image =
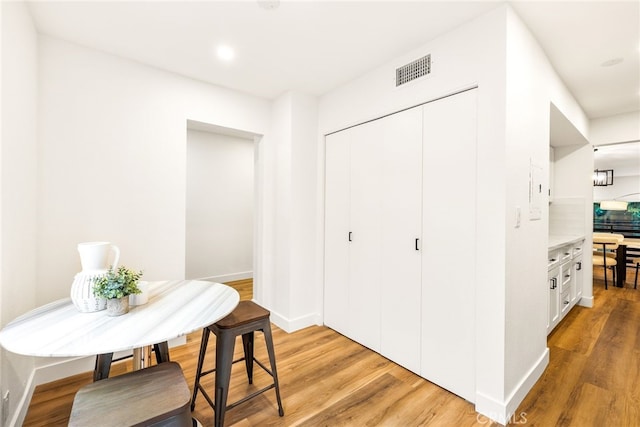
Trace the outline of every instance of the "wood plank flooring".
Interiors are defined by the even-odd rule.
[[[327,328],[315,326],[289,334],[274,326],[274,337],[285,417],[278,417],[274,393],[270,391],[227,412],[224,425],[237,427],[256,426],[483,426],[494,425],[476,414],[472,404],[442,389]],[[595,278],[595,308],[575,307],[549,337],[550,363],[542,377],[519,407],[512,424],[539,426],[640,426],[640,290],[612,288],[604,290],[603,282]],[[91,382],[91,373],[86,373],[37,387],[30,405],[24,426],[66,426],[74,394],[82,386]],[[185,345],[170,350],[172,359],[180,363],[192,388],[201,334],[195,333],[189,336]],[[268,383],[268,377],[256,367],[254,385],[248,386],[241,365],[236,364],[233,371],[229,402],[233,401]],[[205,426],[213,424],[213,411],[199,395],[194,415]],[[251,281],[231,282],[240,291],[242,299],[251,299]],[[261,333],[256,335],[256,355],[261,360],[267,360]],[[130,369],[130,360],[114,364],[113,373],[119,374]],[[214,340],[210,340],[209,354],[213,356]],[[205,387],[210,387],[214,378],[205,379]],[[236,349],[238,356],[242,347],[238,342]]]

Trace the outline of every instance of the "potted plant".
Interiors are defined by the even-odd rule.
[[[129,294],[139,294],[141,291],[138,286],[138,282],[143,273],[142,271],[136,272],[124,266],[121,266],[114,270],[112,265],[105,274],[97,276],[93,279],[94,283],[93,290],[95,295],[99,298],[103,298],[107,300],[107,314],[111,316],[115,316],[127,313],[129,308]]]

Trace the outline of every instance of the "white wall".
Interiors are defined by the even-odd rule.
[[[1,33],[2,73],[0,86],[1,92],[0,199],[0,327],[6,325],[11,319],[33,307],[36,299],[36,235],[37,119],[37,82],[38,66],[37,35],[25,5],[21,2],[2,2],[0,6],[1,20]],[[0,350],[1,395],[10,390],[9,412],[3,414],[1,419],[20,424],[19,415],[16,411],[24,390],[30,381],[34,363],[32,359],[22,357]]]
[[[319,131],[324,134],[443,96],[465,88],[478,86],[478,129],[477,136],[478,172],[476,180],[478,221],[476,249],[477,259],[476,298],[476,408],[493,418],[499,418],[504,411],[505,379],[505,256],[505,207],[506,199],[505,100],[506,44],[505,9],[499,8],[492,12],[436,39],[420,48],[407,53],[356,80],[321,97],[319,115]],[[397,89],[394,82],[395,68],[428,53],[432,55],[433,66],[431,75]],[[542,342],[532,343],[540,353],[545,349]],[[450,229],[441,231],[450,235]]]
[[[317,101],[315,97],[295,92],[288,92],[276,99],[273,105],[272,118],[272,136],[276,144],[274,156],[275,201],[275,219],[272,230],[276,258],[287,259],[289,263],[278,263],[273,270],[272,287],[265,289],[261,297],[273,308],[272,317],[280,327],[290,331],[314,324],[320,324],[321,300],[321,284],[317,280],[318,263],[317,226],[318,205],[317,170]]]
[[[558,203],[575,204],[579,203],[584,207],[581,225],[581,231],[585,236],[585,248],[592,247],[593,213],[594,188],[592,184],[593,162],[593,148],[589,143],[579,146],[555,147],[555,181],[554,192],[555,196],[551,206]],[[583,261],[584,268],[582,288],[583,292],[580,305],[593,307],[593,272],[591,258],[584,256]]]
[[[595,146],[621,142],[640,141],[640,111],[617,115],[603,118],[595,119],[590,122],[589,137],[590,142]]]
[[[476,252],[478,261],[476,283],[476,410],[498,420],[505,421],[533,385],[548,362],[546,343],[546,270],[548,210],[544,202],[542,220],[531,221],[528,214],[529,166],[531,162],[543,167],[543,176],[548,176],[550,103],[554,103],[581,133],[587,134],[589,121],[556,74],[534,39],[510,8],[501,7],[321,97],[319,115],[319,132],[324,134],[418,104],[474,85],[478,85],[478,118],[477,233]],[[432,54],[433,70],[431,75],[400,88],[394,88],[394,69],[428,53]],[[514,228],[515,209],[518,205],[524,212],[520,228]]]
[[[146,280],[175,279],[183,278],[185,273],[185,235],[187,119],[265,135],[269,125],[269,102],[188,79],[48,37],[41,37],[41,101],[42,121],[40,131],[41,161],[39,226],[41,234],[38,268],[42,273],[38,283],[40,303],[67,296],[73,276],[80,268],[76,247],[77,242],[96,240],[112,241],[121,247],[121,264],[143,269]]]
[[[607,186],[597,186],[593,187],[593,197],[595,202],[600,202],[603,200],[610,200],[617,199],[632,202],[636,202],[640,201],[640,189],[640,175],[630,176],[614,176],[613,185]],[[624,197],[620,196],[636,193],[635,195]]]
[[[39,36],[39,114],[38,213],[36,222],[38,227],[36,298],[24,306],[25,310],[68,295],[73,277],[81,268],[75,244],[90,240],[109,240],[121,248],[121,263],[144,270],[146,280],[180,279],[185,276],[186,185],[187,121],[191,120],[262,136],[260,140],[261,150],[269,154],[270,101],[196,81],[46,36]],[[35,360],[36,376],[49,381],[87,369],[85,359],[70,364],[66,359],[44,358]],[[266,270],[287,259],[277,260],[270,256],[273,243],[265,238],[257,249],[270,257],[263,265]],[[14,390],[17,396],[28,394],[32,388]],[[261,221],[269,221],[273,214],[268,212],[261,214]],[[271,194],[274,190],[260,188],[261,193]],[[263,280],[263,287],[269,287],[271,282]],[[260,222],[256,228],[267,228]],[[35,164],[26,162],[25,168]]]
[[[640,141],[640,111],[636,112],[623,114],[592,120],[590,123],[590,141],[594,146],[633,141]],[[630,176],[620,176],[614,175],[614,181],[612,186],[605,186],[593,187],[594,201],[599,202],[603,200],[610,200],[621,196],[627,194],[640,192],[640,167],[635,175]],[[640,196],[636,195],[635,196],[623,198],[620,200],[633,201],[640,201]],[[637,164],[640,166],[640,159],[637,159]]]
[[[20,240],[11,242],[15,247],[3,248],[2,260],[15,260],[12,271],[21,278],[21,288],[2,286],[3,295],[19,292],[19,302],[2,303],[2,319],[11,318],[40,304],[68,296],[73,277],[80,269],[76,243],[91,240],[109,240],[121,247],[121,263],[145,270],[145,280],[183,278],[185,273],[187,121],[206,123],[256,136],[256,158],[255,281],[255,301],[272,310],[272,320],[287,331],[319,322],[317,252],[317,213],[316,116],[315,98],[299,94],[284,95],[282,109],[272,102],[200,82],[46,36],[36,37],[26,14],[12,16],[25,22],[21,30],[3,24],[3,41],[8,33],[26,51],[3,51],[3,62],[26,53],[34,55],[28,62],[13,62],[28,95],[34,94],[36,70],[40,90],[36,105],[17,102],[10,116],[3,107],[3,127],[8,116],[24,132],[27,142],[8,170],[26,178],[15,187],[26,197],[10,214],[26,206],[12,226]],[[74,373],[67,360],[18,358],[28,365],[20,372],[51,380]],[[34,387],[18,378],[11,395],[27,400]],[[33,149],[33,132],[37,129],[38,159],[25,154]],[[16,102],[15,96],[3,93],[3,102]],[[37,249],[31,238],[33,229],[38,231]],[[30,192],[29,186],[37,184],[37,194]],[[7,363],[3,358],[3,388]],[[18,260],[23,248],[28,254]],[[9,190],[7,197],[18,194]],[[35,128],[37,110],[40,118]],[[8,249],[17,249],[7,256]]]
[[[185,275],[187,279],[200,279],[207,278],[221,282],[252,277],[253,261],[254,169],[254,143],[252,139],[243,138],[195,130],[188,130],[187,138],[186,247],[186,271]]]
[[[38,283],[38,304],[67,296],[73,276],[80,269],[76,243],[89,240],[107,240],[118,244],[121,250],[121,263],[144,270],[146,280],[182,278],[185,272],[187,121],[191,120],[256,135],[256,243],[254,247],[256,289],[254,300],[272,310],[273,321],[286,330],[318,323],[315,283],[300,278],[302,274],[316,278],[314,250],[299,251],[305,242],[310,248],[317,247],[313,231],[297,233],[316,224],[317,190],[313,179],[316,175],[315,154],[315,99],[301,95],[291,95],[280,112],[276,103],[195,81],[43,35],[40,39],[41,106],[42,120],[39,135],[41,150],[39,201],[39,220],[40,234],[38,271],[44,272]],[[292,125],[293,107],[302,129]]]
[[[506,267],[505,364],[505,400],[513,411],[545,367],[549,356],[546,349],[547,277],[546,261],[548,236],[548,204],[544,202],[541,220],[533,220],[528,215],[529,195],[529,163],[543,167],[543,177],[549,177],[550,110],[552,102],[582,135],[588,135],[588,120],[575,100],[557,75],[537,42],[516,14],[508,8],[507,19],[507,175],[506,232]],[[583,184],[569,185],[574,190],[572,196],[587,197],[590,201],[589,162],[574,170],[574,179],[583,180]],[[513,218],[517,206],[523,208],[523,226],[515,228]],[[586,202],[585,217],[590,213],[590,202]],[[556,197],[561,197],[564,191],[556,189]],[[565,179],[556,175],[555,182]],[[547,195],[548,181],[543,192]],[[560,156],[556,149],[556,159]]]

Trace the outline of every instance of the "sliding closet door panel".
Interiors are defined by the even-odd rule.
[[[381,243],[381,209],[382,199],[380,193],[382,166],[380,127],[379,120],[352,128],[350,164],[351,199],[350,220],[350,230],[352,234],[350,245],[349,280],[349,336],[360,343],[378,352],[380,344],[380,266],[382,261],[380,249]]]
[[[325,169],[325,256],[324,317],[324,323],[339,332],[347,335],[348,323],[348,316],[349,244],[348,240],[349,232],[349,212],[350,198],[349,171],[350,131],[344,131],[326,137],[325,154],[326,158]]]
[[[422,297],[422,376],[470,401],[475,401],[474,335],[475,301],[475,279],[476,263],[474,250],[476,235],[476,90],[472,90],[427,104],[423,107],[423,231],[424,239],[422,259],[423,282]]]
[[[422,242],[415,240],[421,238],[422,138],[422,108],[419,107],[392,115],[380,120],[381,129],[379,135],[382,139],[382,179],[380,183],[380,191],[382,199],[381,212],[381,259],[380,268],[381,290],[381,354],[414,372],[420,374],[420,348],[421,260],[419,248]]]

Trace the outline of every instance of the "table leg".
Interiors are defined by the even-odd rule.
[[[93,382],[108,378],[113,357],[113,353],[106,353],[104,354],[100,354],[96,356],[93,378]]]
[[[154,351],[156,355],[156,362],[159,363],[168,362],[170,361],[169,352],[168,342],[164,341],[165,342],[158,343],[154,345]]]
[[[144,346],[146,347],[136,348],[133,349],[133,370],[139,370],[151,366],[151,346]]]
[[[624,287],[626,279],[626,245],[619,245],[616,251],[616,263],[617,261],[616,269],[616,273],[617,277],[616,284],[617,287]]]

